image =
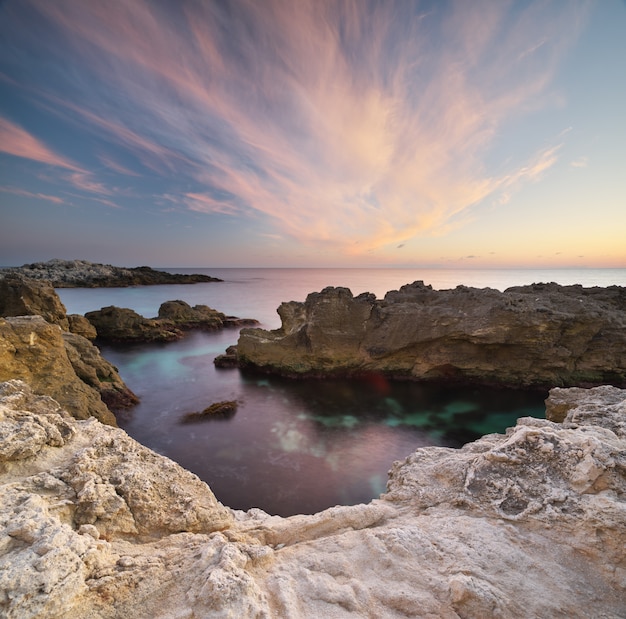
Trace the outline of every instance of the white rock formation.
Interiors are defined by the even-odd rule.
[[[122,431],[92,420],[76,421],[51,398],[33,395],[26,383],[11,381],[0,386],[0,616],[8,618],[93,619],[121,617],[189,619],[208,618],[347,618],[575,618],[614,619],[626,617],[626,392],[610,387],[552,390],[547,411],[563,422],[524,418],[505,435],[489,435],[459,450],[432,447],[419,450],[392,468],[387,494],[366,505],[333,508],[311,516],[272,517],[259,510],[235,512],[218,503],[209,488],[194,475],[136,443]]]

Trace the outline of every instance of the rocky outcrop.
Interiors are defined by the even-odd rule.
[[[489,435],[458,450],[435,447],[420,449],[392,467],[387,494],[366,505],[335,507],[311,516],[273,517],[258,510],[236,513],[220,505],[206,485],[170,461],[137,444],[121,430],[70,418],[51,398],[34,396],[23,382],[13,381],[0,386],[0,614],[8,619],[43,617],[58,619],[133,617],[290,618],[329,617],[343,619],[416,617],[482,619],[495,616],[504,619],[557,617],[619,619],[626,609],[626,459],[626,392],[610,387],[582,390],[552,390],[546,410],[564,422],[525,418],[503,435]]]
[[[130,268],[117,267],[80,260],[64,260],[54,259],[49,261],[26,264],[20,267],[14,267],[3,269],[3,273],[13,273],[34,279],[46,281],[58,288],[75,287],[124,287],[142,285],[177,284],[188,284],[204,282],[218,282],[223,280],[202,274],[173,274],[156,270],[146,266]]]
[[[25,278],[19,275],[9,274],[2,277],[0,273],[0,316],[13,316],[40,315],[51,324],[57,324],[66,332],[69,328],[69,322],[66,313],[66,309],[50,283],[46,281],[37,281]]]
[[[104,403],[113,411],[117,411],[131,407],[139,403],[138,397],[129,389],[121,378],[116,367],[109,362],[101,355],[100,350],[84,337],[74,333],[63,333],[62,335],[67,355],[77,376],[87,385],[95,389]]]
[[[86,385],[77,375],[68,356],[62,333],[58,326],[49,323],[39,316],[16,317],[0,318],[0,380],[19,378],[29,383],[37,393],[49,395],[55,398],[74,415],[84,418],[94,416],[106,423],[115,424],[115,419],[95,390]]]
[[[66,315],[66,310],[51,284],[44,281],[37,281],[17,275],[0,276],[0,315],[6,317],[6,321],[0,320],[0,380],[22,378],[28,381],[38,393],[50,395],[56,398],[71,412],[81,418],[92,415],[105,423],[116,425],[112,412],[137,404],[139,399],[123,382],[114,366],[102,357],[99,350],[89,341],[96,338],[96,330],[85,317],[74,314]]]
[[[121,342],[126,341],[130,342],[171,341],[181,338],[184,333],[169,322],[163,322],[156,319],[147,319],[131,309],[108,306],[95,311],[86,313],[85,316],[95,329],[98,337],[104,340]]]
[[[156,341],[170,341],[182,338],[185,331],[193,329],[212,330],[247,325],[258,324],[258,321],[251,319],[242,319],[226,315],[205,305],[196,305],[192,307],[186,302],[178,300],[164,302],[160,307],[157,318],[145,318],[131,309],[112,306],[105,307],[100,310],[88,312],[85,316],[95,329],[99,338],[118,342],[129,341],[141,342]]]
[[[83,419],[93,416],[107,424],[116,425],[115,418],[107,404],[116,409],[136,403],[138,398],[124,384],[114,367],[101,356],[99,350],[88,340],[78,335],[62,331],[58,325],[50,324],[40,316],[0,317],[0,382],[16,378],[27,381],[36,393],[48,395],[55,398],[76,418]]]
[[[436,291],[419,281],[387,294],[382,301],[367,293],[354,297],[347,288],[329,288],[309,295],[304,303],[296,302],[283,303],[277,310],[283,322],[279,330],[243,329],[240,335],[237,351],[239,364],[292,376],[309,375],[355,374],[362,372],[379,372],[392,377],[437,381],[531,387],[610,384],[626,385],[626,289],[620,287],[590,288],[544,284],[512,288],[502,292],[491,289],[476,289],[460,286],[453,290]]]

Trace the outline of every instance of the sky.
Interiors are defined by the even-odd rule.
[[[54,258],[87,260],[123,266],[218,267],[440,267],[449,268],[566,267],[626,267],[626,4],[625,0],[106,0],[0,0],[0,265],[7,266]]]

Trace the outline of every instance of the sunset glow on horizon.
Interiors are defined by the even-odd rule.
[[[126,1],[6,0],[0,4],[0,265],[14,265],[53,258],[76,258],[122,265],[184,266],[507,267],[626,267],[626,79],[626,4],[622,0],[553,2],[340,0]]]

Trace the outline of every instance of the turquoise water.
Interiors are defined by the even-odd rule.
[[[142,403],[118,418],[121,426],[134,438],[185,466],[208,483],[220,501],[238,510],[259,507],[274,514],[312,513],[333,505],[366,502],[384,491],[389,468],[394,460],[402,459],[419,447],[430,445],[457,447],[486,433],[502,432],[520,416],[543,416],[546,393],[480,388],[457,389],[388,381],[375,376],[367,380],[291,380],[215,368],[212,359],[238,340],[238,329],[229,329],[216,333],[193,332],[177,343],[101,346],[104,356],[116,365],[129,386],[140,396]],[[465,271],[422,273],[409,270],[210,269],[204,272],[226,279],[224,283],[108,289],[62,289],[58,291],[69,312],[81,313],[112,304],[133,309],[147,316],[156,316],[160,303],[173,299],[207,304],[228,314],[258,318],[269,329],[281,325],[275,310],[281,301],[304,300],[307,294],[332,284],[349,286],[355,295],[368,290],[382,297],[385,292],[420,278],[437,288],[452,287],[460,283],[501,288],[538,281],[573,283],[574,276],[587,285],[621,284],[625,271],[595,274],[595,280],[583,280],[580,272],[554,273],[523,272]],[[239,408],[233,417],[184,424],[181,417],[221,400],[236,400]]]

